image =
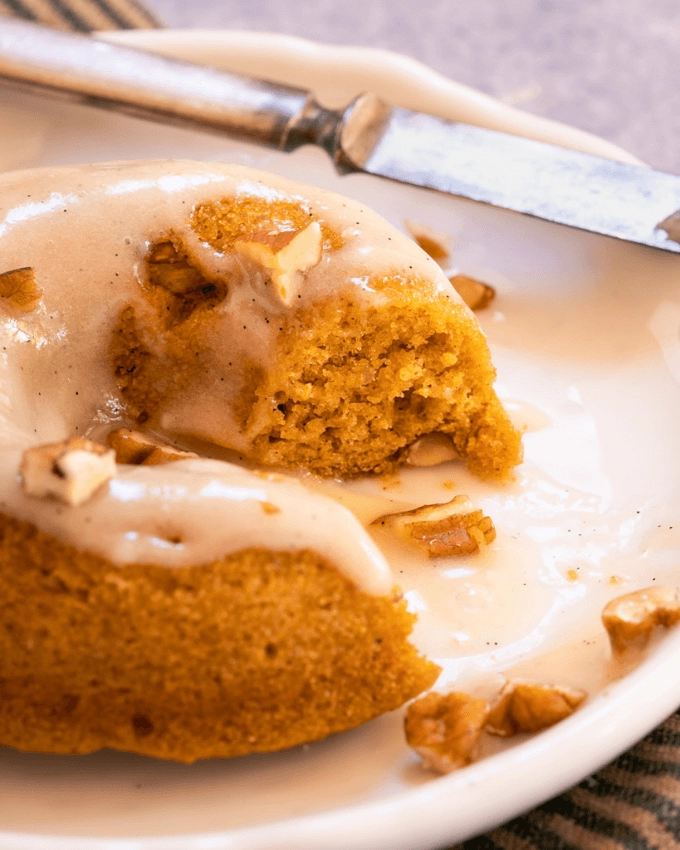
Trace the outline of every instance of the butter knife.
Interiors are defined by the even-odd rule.
[[[454,195],[600,234],[680,254],[680,177],[482,128],[396,107],[370,93],[361,94],[342,110],[325,109],[305,90],[233,74],[3,17],[0,21],[0,82],[5,84],[153,120],[224,133],[291,152],[305,143],[324,147],[340,172],[362,172]]]

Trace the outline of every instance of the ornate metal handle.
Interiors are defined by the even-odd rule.
[[[87,36],[60,32],[41,26],[3,17],[0,21],[0,81],[43,93],[162,122],[202,128],[226,133],[285,150],[291,150],[303,144],[316,144],[327,150],[341,171],[358,170],[389,118],[390,107],[374,95],[362,94],[343,111],[324,109],[304,90],[221,71],[95,40]]]

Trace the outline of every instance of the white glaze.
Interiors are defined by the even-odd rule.
[[[0,403],[0,500],[3,510],[34,523],[83,550],[96,552],[117,563],[140,562],[175,565],[201,564],[253,545],[285,551],[310,548],[327,557],[367,592],[388,593],[392,582],[385,560],[355,518],[335,502],[310,495],[297,481],[267,481],[225,462],[195,460],[155,468],[119,469],[117,477],[85,507],[67,508],[23,496],[16,476],[22,448],[96,430],[115,422],[121,406],[107,348],[121,306],[133,302],[142,317],[149,309],[140,293],[141,265],[151,244],[178,233],[196,262],[210,275],[220,275],[228,281],[228,296],[211,314],[203,342],[210,347],[210,370],[164,408],[162,426],[167,429],[244,451],[250,442],[228,411],[241,385],[231,377],[244,359],[268,367],[280,322],[288,307],[273,298],[258,267],[234,254],[221,254],[200,241],[187,222],[196,204],[241,195],[302,202],[345,239],[341,249],[325,252],[320,262],[306,273],[297,304],[303,307],[350,288],[365,302],[382,298],[366,284],[370,274],[391,273],[430,278],[445,296],[458,299],[447,279],[428,257],[382,219],[356,202],[240,167],[186,162],[151,162],[18,172],[0,179],[0,253],[3,271],[30,266],[44,292],[41,305],[31,314],[18,314],[4,303],[0,328],[2,393]],[[279,512],[264,513],[261,502],[274,504]]]

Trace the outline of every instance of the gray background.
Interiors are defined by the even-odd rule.
[[[410,55],[450,77],[534,113],[560,120],[590,131],[624,147],[658,169],[680,172],[680,0],[447,0],[190,0],[146,0],[146,4],[170,27],[243,29],[285,33],[334,44],[352,44],[386,48]]]

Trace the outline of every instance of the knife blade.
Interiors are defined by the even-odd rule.
[[[393,106],[371,93],[362,94],[342,110],[329,110],[317,103],[309,91],[229,73],[16,20],[4,18],[0,22],[0,83],[157,121],[219,132],[289,151],[306,144],[319,145],[329,153],[340,173],[362,172],[488,204],[576,228],[680,254],[680,177],[571,150],[552,145]]]

